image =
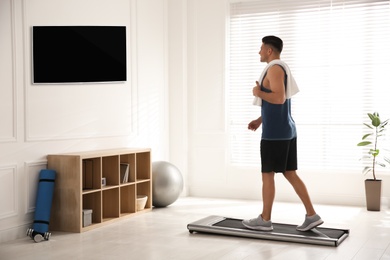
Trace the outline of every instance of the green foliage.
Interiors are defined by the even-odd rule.
[[[383,158],[385,162],[378,161],[378,155],[380,154],[380,150],[378,147],[378,139],[383,136],[384,136],[389,119],[382,122],[380,118],[379,113],[375,112],[372,114],[368,113],[368,117],[371,119],[371,124],[364,123],[364,125],[373,132],[366,134],[362,136],[362,141],[357,144],[357,146],[365,146],[372,145],[368,150],[368,155],[362,157],[362,159],[366,160],[370,160],[371,164],[372,165],[364,167],[363,172],[365,174],[372,172],[374,181],[375,179],[376,181],[375,168],[377,165],[381,167],[386,167],[386,163],[390,165],[390,159],[386,157]],[[371,140],[366,139],[372,139]]]

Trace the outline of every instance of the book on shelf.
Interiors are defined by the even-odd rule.
[[[120,163],[120,170],[121,174],[120,177],[121,183],[126,183],[128,182],[129,168],[129,164],[127,163]]]

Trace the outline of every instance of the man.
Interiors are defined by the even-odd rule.
[[[280,171],[290,183],[301,200],[306,210],[306,215],[304,223],[296,228],[300,231],[306,231],[314,228],[322,224],[323,222],[319,215],[315,212],[305,185],[296,173],[297,167],[297,136],[295,123],[291,115],[291,96],[296,93],[297,86],[293,86],[295,82],[287,65],[279,59],[283,48],[283,41],[279,38],[275,36],[267,36],[262,39],[262,45],[259,53],[261,62],[267,62],[268,64],[263,73],[264,76],[259,79],[252,91],[254,96],[261,99],[261,115],[258,119],[251,121],[248,125],[248,129],[255,131],[262,125],[262,135],[260,147],[262,170],[262,185],[263,208],[262,213],[256,218],[245,220],[242,222],[245,227],[256,230],[269,231],[273,230],[271,219],[272,208],[275,194],[274,174]],[[292,88],[296,87],[295,92]]]

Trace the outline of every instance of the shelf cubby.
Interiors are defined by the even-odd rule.
[[[119,202],[120,204],[119,193],[119,188],[111,188],[113,189],[108,189],[103,191],[103,204],[102,202],[103,210],[102,212],[103,216],[103,221],[107,220],[108,219],[118,218],[120,215]]]
[[[122,215],[127,214],[135,213],[136,211],[136,203],[137,202],[130,198],[136,198],[136,189],[134,183],[130,185],[122,186],[120,189],[120,212]]]
[[[151,167],[149,161],[150,163],[151,159],[150,153],[144,152],[145,153],[140,153],[136,154],[136,179],[137,181],[144,180],[149,180],[151,177]]]
[[[136,167],[136,163],[135,158],[136,154],[126,154],[120,156],[120,163],[125,163],[129,164],[129,172],[128,183],[134,183],[136,179],[135,175]]]
[[[102,199],[102,195],[101,191],[96,191],[98,192],[94,192],[86,194],[82,196],[82,209],[92,209],[93,214],[92,215],[92,224],[102,223],[102,215],[98,213],[101,212],[102,208],[102,202],[101,197]]]
[[[108,156],[102,157],[102,177],[107,179],[106,180],[106,185],[109,186],[114,186],[119,185],[119,156],[115,155],[113,156]]]
[[[88,159],[82,160],[82,186],[83,190],[87,190],[100,189],[101,185],[101,158],[92,158]]]
[[[151,181],[149,180],[143,180],[142,182],[138,182],[136,185],[137,195],[144,195],[148,196],[148,198],[145,207],[146,211],[148,209],[151,209],[152,205],[152,203],[151,196],[149,196],[151,193]]]

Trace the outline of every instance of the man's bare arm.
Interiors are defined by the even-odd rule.
[[[263,82],[264,87],[272,91],[269,93],[260,90],[259,82],[256,82],[256,86],[253,89],[253,95],[259,97],[264,100],[270,103],[275,104],[283,104],[286,100],[284,80],[285,75],[283,69],[279,66],[273,66],[268,69],[267,75]]]

